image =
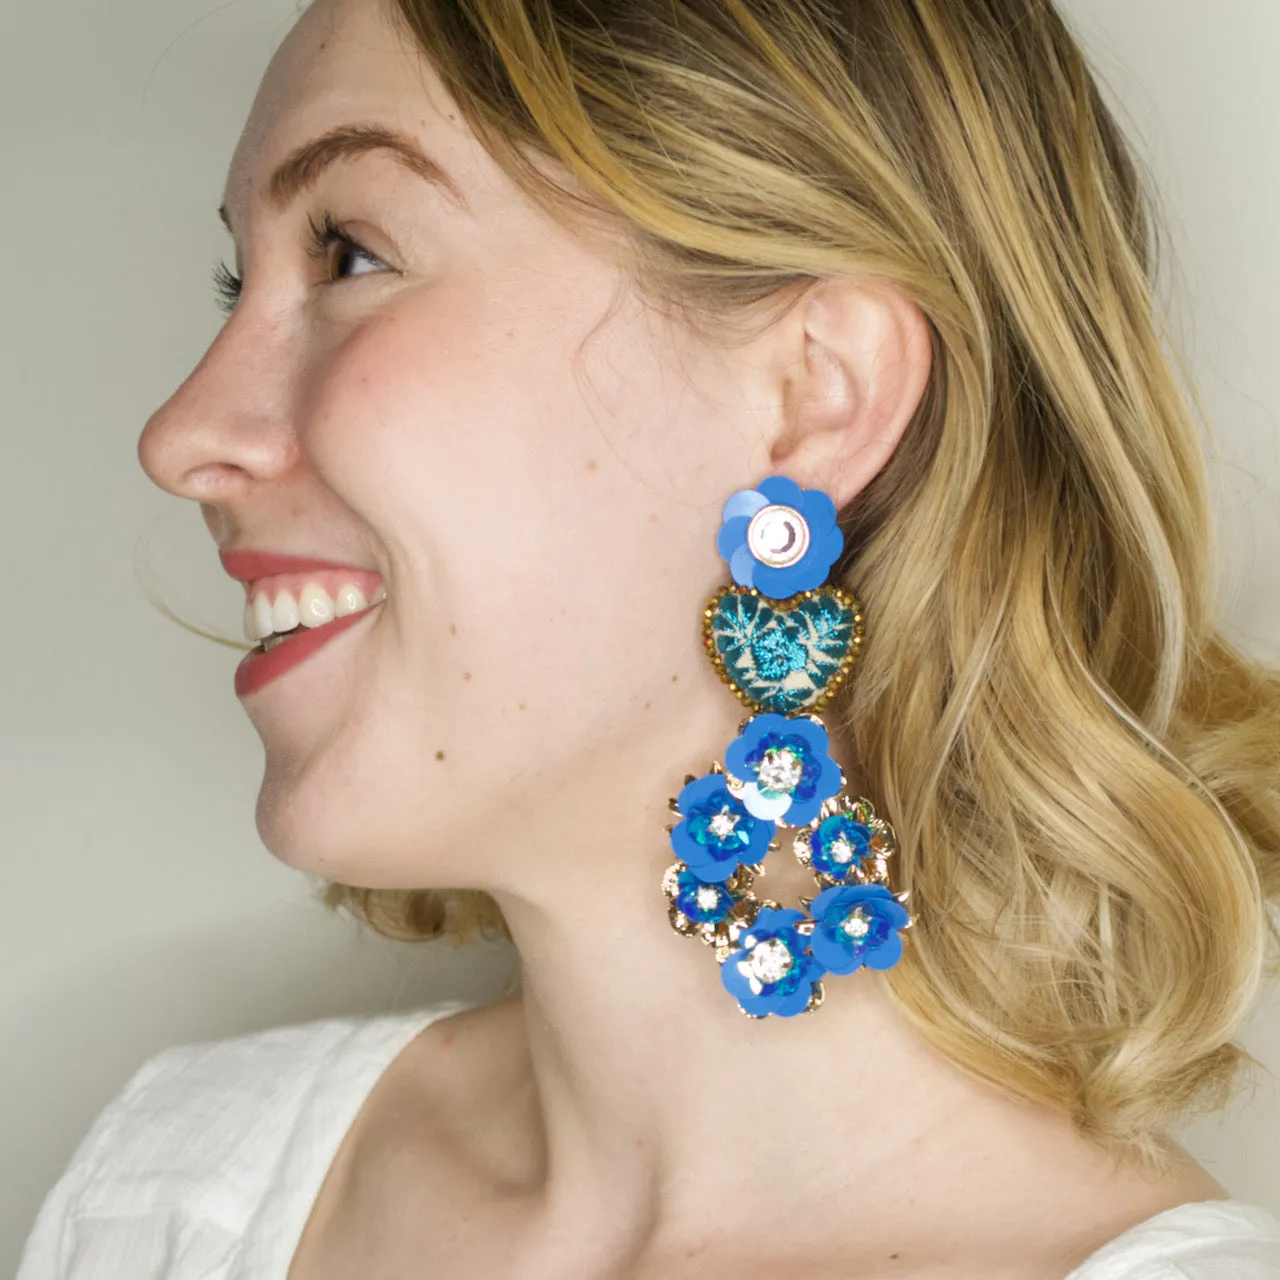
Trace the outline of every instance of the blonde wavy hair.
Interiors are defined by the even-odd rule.
[[[1214,626],[1205,471],[1192,416],[1163,344],[1152,300],[1153,227],[1134,162],[1071,34],[1048,0],[391,0],[396,19],[412,36],[484,146],[530,197],[568,217],[600,214],[623,226],[640,286],[693,321],[725,323],[798,284],[839,274],[889,281],[914,298],[933,328],[936,365],[927,398],[891,463],[843,517],[852,552],[848,572],[869,617],[864,657],[838,708],[868,792],[895,821],[901,845],[895,888],[909,891],[916,921],[904,960],[886,976],[893,999],[922,1037],[958,1066],[1018,1097],[1065,1113],[1084,1136],[1160,1162],[1160,1134],[1177,1115],[1226,1103],[1249,1056],[1231,1040],[1257,993],[1276,926],[1267,906],[1280,887],[1280,677],[1237,651]],[[392,938],[424,938],[501,925],[496,905],[482,895],[371,891],[331,884],[323,894]]]

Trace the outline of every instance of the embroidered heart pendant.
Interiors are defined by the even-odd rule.
[[[856,598],[838,587],[827,586],[782,600],[765,599],[755,590],[729,586],[714,596],[705,612],[704,635],[708,655],[727,685],[743,702],[756,711],[790,715],[823,707],[846,677],[858,655],[863,636],[862,608]]]

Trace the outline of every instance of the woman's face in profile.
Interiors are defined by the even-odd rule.
[[[255,550],[343,563],[376,573],[388,597],[355,625],[243,701],[267,749],[258,828],[277,857],[320,874],[373,887],[460,883],[503,888],[520,833],[584,810],[636,761],[670,750],[673,784],[685,769],[690,726],[714,739],[739,718],[698,651],[697,609],[721,577],[713,541],[723,498],[768,466],[752,418],[773,393],[746,345],[730,352],[697,341],[641,303],[613,256],[572,235],[516,190],[469,132],[381,0],[326,0],[305,14],[269,69],[230,169],[224,202],[242,288],[225,327],[195,371],[145,427],[139,451],[148,475],[169,491],[198,501],[221,552]]]

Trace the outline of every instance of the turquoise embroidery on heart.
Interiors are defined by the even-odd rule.
[[[857,599],[840,588],[828,586],[781,601],[763,599],[756,591],[732,586],[717,594],[707,609],[704,636],[708,654],[723,679],[744,703],[756,710],[788,715],[823,707],[843,681],[856,658],[862,641],[862,613]]]

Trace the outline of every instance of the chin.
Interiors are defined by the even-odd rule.
[[[349,814],[350,823],[337,822],[332,805],[316,804],[304,777],[275,751],[268,752],[266,770],[258,795],[255,812],[256,829],[267,850],[280,862],[296,870],[345,883],[365,884],[360,870],[380,865],[380,859],[369,857],[369,847],[377,841],[377,834],[362,827],[358,814]]]
[[[337,870],[348,860],[319,823],[304,824],[294,820],[282,789],[272,784],[270,770],[260,789],[255,812],[255,821],[260,840],[275,859],[295,870],[332,879],[340,878]]]
[[[440,866],[431,851],[458,847],[457,833],[437,832],[422,814],[396,811],[393,794],[383,803],[353,803],[353,795],[363,793],[357,787],[323,785],[319,777],[295,770],[269,753],[267,769],[257,799],[254,821],[263,844],[277,861],[297,871],[347,885],[370,889],[451,888],[461,869]]]

